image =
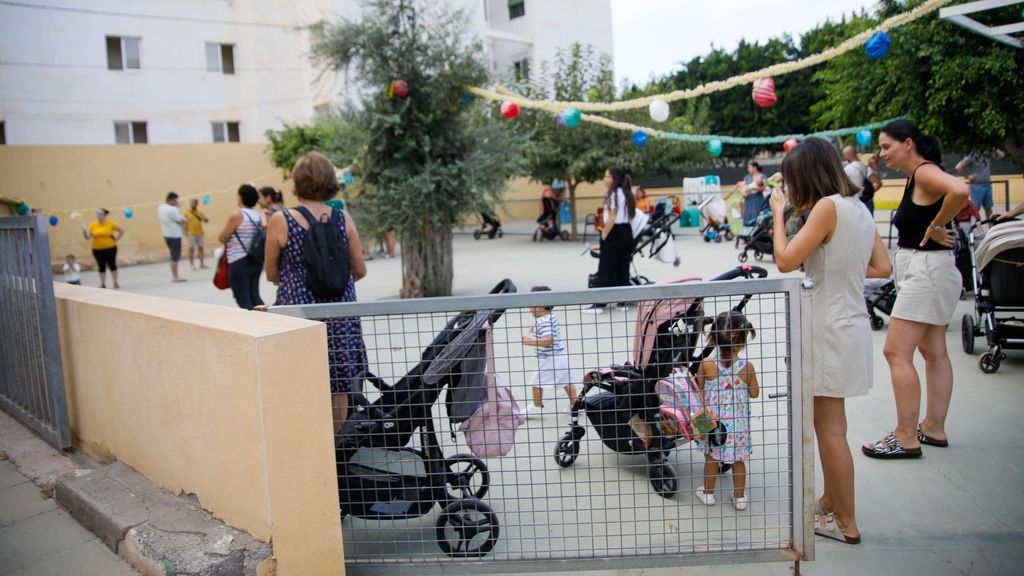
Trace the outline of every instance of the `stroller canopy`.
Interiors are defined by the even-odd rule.
[[[992,227],[976,249],[976,261],[979,270],[984,270],[988,264],[1004,252],[1016,248],[1024,247],[1024,221],[1014,221]]]

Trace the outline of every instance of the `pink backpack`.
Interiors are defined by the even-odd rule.
[[[706,408],[703,395],[696,385],[694,378],[686,368],[677,368],[669,377],[656,383],[655,388],[660,404],[661,423],[664,433],[674,436],[683,436],[687,441],[703,439],[705,435],[714,430],[717,424]]]
[[[472,416],[460,424],[459,428],[464,434],[467,445],[473,454],[481,458],[506,456],[513,446],[517,429],[524,423],[525,419],[509,389],[500,383],[495,375],[491,332],[489,327],[486,331],[486,350],[487,356],[486,379],[487,394],[486,399]]]

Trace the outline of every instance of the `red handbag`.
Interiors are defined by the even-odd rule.
[[[218,263],[213,282],[214,286],[221,290],[228,289],[230,286],[228,271],[228,265],[226,251],[224,251]]]

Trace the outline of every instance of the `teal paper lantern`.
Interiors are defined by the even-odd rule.
[[[28,204],[24,202],[19,202],[16,206],[15,210],[18,215],[27,215],[31,212],[31,208]]]
[[[872,131],[865,129],[863,129],[857,132],[856,137],[857,142],[860,146],[865,147],[869,146],[872,142]]]
[[[643,147],[648,141],[649,137],[647,133],[643,131],[639,130],[633,133],[633,143],[639,147]]]
[[[563,113],[563,119],[567,128],[575,128],[579,125],[581,118],[581,110],[574,108],[567,108]]]
[[[351,172],[347,171],[343,173],[342,182],[345,186],[348,186],[352,184],[353,180],[353,176]]]
[[[204,205],[208,205],[209,204],[211,200],[211,195],[207,194],[203,196],[202,201]]]
[[[123,212],[124,215],[126,219],[132,219],[134,214],[132,209],[128,208],[126,208]]]
[[[723,151],[723,144],[721,140],[716,138],[709,141],[707,145],[708,151],[712,156],[717,157],[721,155]]]

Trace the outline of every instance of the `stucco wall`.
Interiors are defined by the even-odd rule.
[[[203,507],[221,519],[263,540],[272,540],[279,575],[342,573],[344,569],[329,393],[325,330],[322,324],[282,316],[55,283],[55,291],[71,426],[76,445],[100,461],[120,460],[172,492],[195,493]]]

